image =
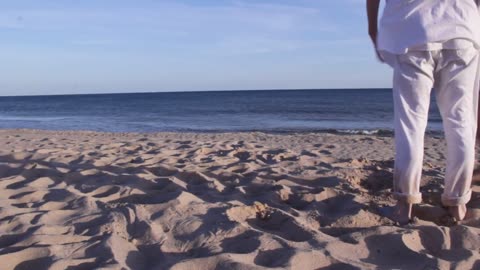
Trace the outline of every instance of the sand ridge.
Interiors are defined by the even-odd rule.
[[[480,269],[480,223],[478,218],[480,205],[479,187],[475,185],[469,220],[451,225],[439,202],[443,182],[445,145],[443,139],[427,135],[423,184],[424,203],[414,210],[418,218],[415,223],[404,227],[397,226],[385,216],[393,203],[391,196],[393,161],[392,137],[386,136],[362,135],[342,135],[326,133],[283,134],[247,133],[169,133],[145,134],[73,131],[0,130],[0,232],[0,269],[310,269]]]

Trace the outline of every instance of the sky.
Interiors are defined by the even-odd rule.
[[[0,95],[20,95],[94,93],[185,91],[214,90],[361,88],[391,87],[391,71],[387,66],[376,61],[372,47],[368,37],[365,10],[365,0],[122,0],[18,0],[12,1],[0,0]]]

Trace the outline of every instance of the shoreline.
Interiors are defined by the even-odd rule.
[[[393,129],[316,129],[294,130],[285,129],[271,130],[181,130],[149,131],[104,131],[94,130],[72,129],[51,129],[29,128],[0,128],[0,132],[37,132],[70,133],[80,132],[81,133],[93,133],[116,134],[126,134],[139,135],[152,136],[164,134],[172,134],[176,133],[181,134],[241,134],[253,133],[272,135],[294,135],[317,134],[347,135],[357,135],[393,137],[394,133]],[[441,130],[427,130],[425,133],[426,136],[438,136],[443,137],[445,133]]]

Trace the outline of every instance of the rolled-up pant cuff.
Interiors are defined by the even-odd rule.
[[[401,202],[405,202],[409,204],[416,204],[421,203],[422,199],[422,195],[421,193],[413,194],[407,194],[396,192],[393,195],[395,199],[396,199]]]
[[[448,206],[456,206],[465,204],[469,202],[471,198],[472,194],[472,190],[471,189],[464,194],[464,195],[456,197],[457,196],[450,196],[443,194],[441,200],[442,198],[442,201],[443,205]]]

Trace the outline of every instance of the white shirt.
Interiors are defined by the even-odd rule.
[[[426,49],[435,48],[460,49],[473,44],[475,47],[480,48],[480,14],[475,0],[386,0],[386,4],[380,22],[377,43],[377,49],[381,51],[385,51],[396,54],[402,54],[412,49]]]

